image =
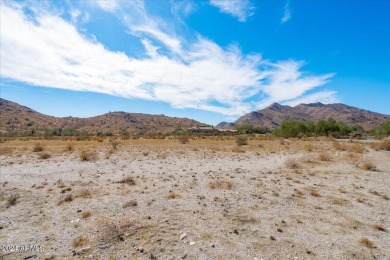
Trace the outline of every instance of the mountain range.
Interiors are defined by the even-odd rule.
[[[137,113],[117,112],[111,112],[98,116],[85,118],[69,117],[56,117],[43,114],[29,108],[7,100],[0,98],[0,132],[18,132],[41,131],[45,129],[72,129],[93,134],[100,133],[104,134],[109,133],[116,134],[126,132],[130,134],[149,133],[164,133],[171,132],[178,129],[185,129],[199,125],[203,125],[200,122],[186,118],[169,117],[164,115],[153,115]],[[284,121],[288,120],[311,121],[318,121],[323,119],[332,118],[338,121],[342,121],[350,125],[361,125],[366,129],[370,129],[378,126],[390,119],[390,115],[381,114],[338,103],[325,105],[321,103],[301,104],[294,107],[275,103],[261,110],[251,112],[241,117],[234,122],[230,123],[224,122],[219,123],[215,128],[222,129],[233,129],[237,126],[245,124],[250,124],[256,127],[272,129],[276,128]]]
[[[0,98],[0,131],[3,132],[13,131],[18,132],[23,132],[35,130],[52,129],[74,129],[80,132],[94,133],[95,134],[99,132],[104,134],[109,133],[116,134],[126,132],[130,134],[149,133],[164,133],[173,131],[177,129],[184,129],[201,124],[200,122],[191,119],[185,118],[170,117],[163,115],[153,115],[137,113],[116,112],[112,112],[97,116],[85,118],[69,117],[55,117],[39,113],[29,108],[7,100]]]
[[[376,127],[389,120],[390,120],[390,115],[381,114],[374,112],[354,107],[339,103],[331,104],[314,103],[308,104],[301,104],[294,107],[273,103],[273,104],[261,110],[251,112],[239,118],[233,123],[222,122],[216,126],[222,129],[231,129],[236,127],[237,125],[250,124],[257,127],[272,129],[277,128],[284,121],[288,121],[292,120],[297,121],[312,121],[316,122],[328,118],[332,118],[338,121],[342,121],[350,125],[360,125],[367,129],[371,129]]]

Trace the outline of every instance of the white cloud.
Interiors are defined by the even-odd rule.
[[[253,15],[254,15],[254,11],[255,7],[253,5],[250,1],[251,0],[210,0],[210,4],[218,8],[221,12],[229,14],[237,18],[240,22],[244,22],[248,19],[247,18]]]
[[[328,104],[340,102],[339,101],[337,97],[337,93],[334,91],[324,90],[326,91],[322,91],[308,95],[287,102],[283,102],[283,104],[291,106],[295,106],[301,104],[306,104],[320,102],[324,104]]]
[[[117,0],[96,0],[96,2],[100,8],[101,8],[106,11],[110,12],[114,12],[116,11],[118,7],[118,3]]]
[[[285,23],[289,21],[291,18],[291,12],[289,6],[289,2],[287,2],[284,8],[284,14],[282,18],[281,19],[281,23]]]
[[[241,115],[270,102],[285,102],[304,99],[306,92],[326,83],[332,75],[306,76],[300,70],[304,63],[295,61],[271,62],[262,59],[260,55],[244,55],[237,46],[233,45],[223,49],[215,43],[199,35],[193,42],[184,41],[161,23],[149,16],[139,4],[136,12],[123,14],[120,19],[138,36],[145,49],[146,58],[134,58],[123,53],[110,51],[100,43],[83,37],[77,30],[74,24],[67,22],[58,16],[47,13],[36,15],[35,20],[28,19],[22,9],[1,4],[0,43],[0,76],[35,85],[80,91],[87,91],[103,93],[124,97],[167,102],[174,108],[193,108],[216,112],[230,116]],[[168,54],[160,51],[163,47],[171,50]],[[259,96],[266,96],[261,101]]]

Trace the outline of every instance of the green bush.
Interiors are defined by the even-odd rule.
[[[248,140],[246,136],[242,135],[240,135],[236,137],[236,144],[239,146],[246,145],[248,144]]]

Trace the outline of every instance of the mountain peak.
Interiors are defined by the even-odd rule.
[[[282,110],[287,106],[284,106],[278,103],[275,102],[273,103],[264,109],[266,109],[278,111]]]
[[[300,105],[308,107],[322,107],[326,106],[326,105],[320,102],[315,102],[317,103],[302,104],[300,104]]]

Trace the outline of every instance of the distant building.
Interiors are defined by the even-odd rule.
[[[219,132],[219,130],[215,128],[213,127],[215,126],[200,125],[195,126],[197,127],[192,127],[188,128],[189,131],[199,133],[210,133]]]

